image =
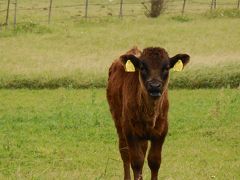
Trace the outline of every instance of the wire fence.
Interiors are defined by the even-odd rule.
[[[3,26],[14,25],[15,28],[17,24],[28,22],[40,23],[41,22],[49,23],[58,21],[63,22],[69,20],[75,20],[91,18],[112,17],[118,17],[122,18],[126,16],[133,16],[146,15],[150,11],[151,1],[140,1],[142,2],[132,0],[130,3],[124,0],[111,0],[103,1],[96,3],[97,0],[90,2],[93,0],[84,0],[80,3],[75,3],[63,2],[52,0],[46,0],[41,2],[35,3],[24,3],[17,0],[0,0],[0,29],[2,25]],[[223,8],[239,9],[240,0],[196,0],[166,0],[164,5],[163,14],[176,14],[199,13],[219,8],[225,9]]]

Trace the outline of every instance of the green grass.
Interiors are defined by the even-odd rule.
[[[117,138],[105,98],[105,89],[75,90],[71,89],[45,90],[26,90],[0,90],[0,179],[87,179],[122,179],[122,165],[118,151]],[[170,130],[163,149],[163,159],[160,176],[161,179],[182,179],[186,180],[199,179],[240,179],[239,168],[240,164],[239,141],[240,137],[239,114],[240,95],[238,90],[222,89],[220,90],[170,90]],[[150,179],[150,173],[145,162],[144,173],[144,179]]]
[[[239,87],[240,79],[240,45],[239,36],[240,32],[239,11],[230,5],[216,7],[221,8],[209,13],[209,5],[197,5],[188,0],[185,15],[180,16],[182,1],[173,1],[178,8],[176,13],[167,12],[162,16],[155,19],[149,19],[143,16],[118,18],[114,17],[103,17],[83,19],[84,7],[64,8],[53,9],[53,15],[51,25],[46,25],[48,9],[40,10],[18,11],[18,26],[14,30],[12,26],[13,15],[12,4],[10,14],[10,28],[0,30],[0,179],[122,179],[122,164],[118,150],[117,138],[105,98],[105,90],[92,87],[105,87],[108,69],[112,61],[136,44],[141,48],[152,46],[160,46],[166,48],[170,55],[187,52],[191,57],[191,62],[182,73],[171,72],[170,88],[223,88],[218,90],[170,90],[170,130],[163,151],[163,159],[160,176],[161,179],[178,179],[182,180],[203,179],[240,179],[239,141],[240,137],[239,116],[240,94],[238,89],[229,89]],[[119,7],[103,6],[96,7],[90,6],[89,16],[105,16],[111,13],[115,16],[119,11]],[[49,0],[37,2],[22,0],[19,4],[20,8],[26,7],[30,8],[48,7]],[[144,13],[143,6],[124,6],[124,14]],[[77,0],[66,1],[60,0],[53,3],[57,6],[82,3]],[[144,171],[144,179],[150,179],[150,173],[145,162]],[[4,9],[6,1],[0,1],[0,10]],[[2,88],[30,88],[18,90],[7,90]],[[228,3],[233,1],[227,0],[219,0],[218,3]],[[47,90],[43,88],[53,89],[65,86],[65,89]],[[3,22],[5,16],[0,13],[0,22]],[[102,0],[97,3],[107,3],[110,1]],[[92,89],[77,90],[74,88],[88,88]]]

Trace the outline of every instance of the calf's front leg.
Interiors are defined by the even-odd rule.
[[[129,149],[130,161],[134,176],[134,180],[142,180],[142,170],[144,162],[145,153],[143,151],[142,144],[143,142],[136,137],[135,137],[132,136],[127,138],[128,147]]]
[[[158,180],[158,172],[160,168],[161,162],[161,156],[162,146],[164,141],[164,137],[160,139],[157,139],[151,140],[151,145],[148,156],[148,164],[151,170],[151,180]]]

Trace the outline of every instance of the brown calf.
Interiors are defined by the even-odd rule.
[[[161,162],[161,152],[163,143],[168,130],[168,109],[169,105],[168,100],[168,89],[169,71],[175,64],[179,60],[181,60],[184,66],[189,62],[190,57],[186,54],[179,54],[169,59],[168,53],[162,48],[145,48],[142,53],[138,48],[133,48],[113,63],[109,70],[109,76],[107,90],[107,97],[111,113],[115,123],[119,139],[119,150],[123,161],[124,169],[124,180],[131,179],[130,174],[130,163],[134,174],[134,179],[137,180],[142,179],[142,169],[148,145],[148,139],[151,143],[148,155],[148,164],[151,170],[151,179],[154,180],[158,179],[158,173]],[[129,59],[137,70],[134,72],[125,72],[125,64]]]

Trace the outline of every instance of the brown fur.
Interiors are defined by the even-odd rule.
[[[157,100],[149,97],[147,90],[143,87],[143,83],[138,70],[131,73],[125,72],[123,61],[120,58],[114,61],[109,70],[109,76],[107,90],[107,97],[111,113],[115,123],[119,139],[119,148],[124,166],[124,179],[131,179],[130,174],[130,163],[134,174],[134,179],[142,179],[142,169],[148,145],[148,139],[152,143],[148,155],[148,164],[151,170],[151,179],[158,179],[158,172],[161,162],[161,152],[163,143],[168,130],[168,110],[169,106],[168,99],[168,91],[167,89],[168,79],[166,80],[161,97]],[[169,60],[167,52],[161,48],[150,48],[144,49],[142,53],[136,46],[125,54],[130,55],[134,55],[143,59],[149,59],[150,64],[152,67],[157,66],[156,62],[163,63]],[[164,59],[161,61],[153,59]]]

